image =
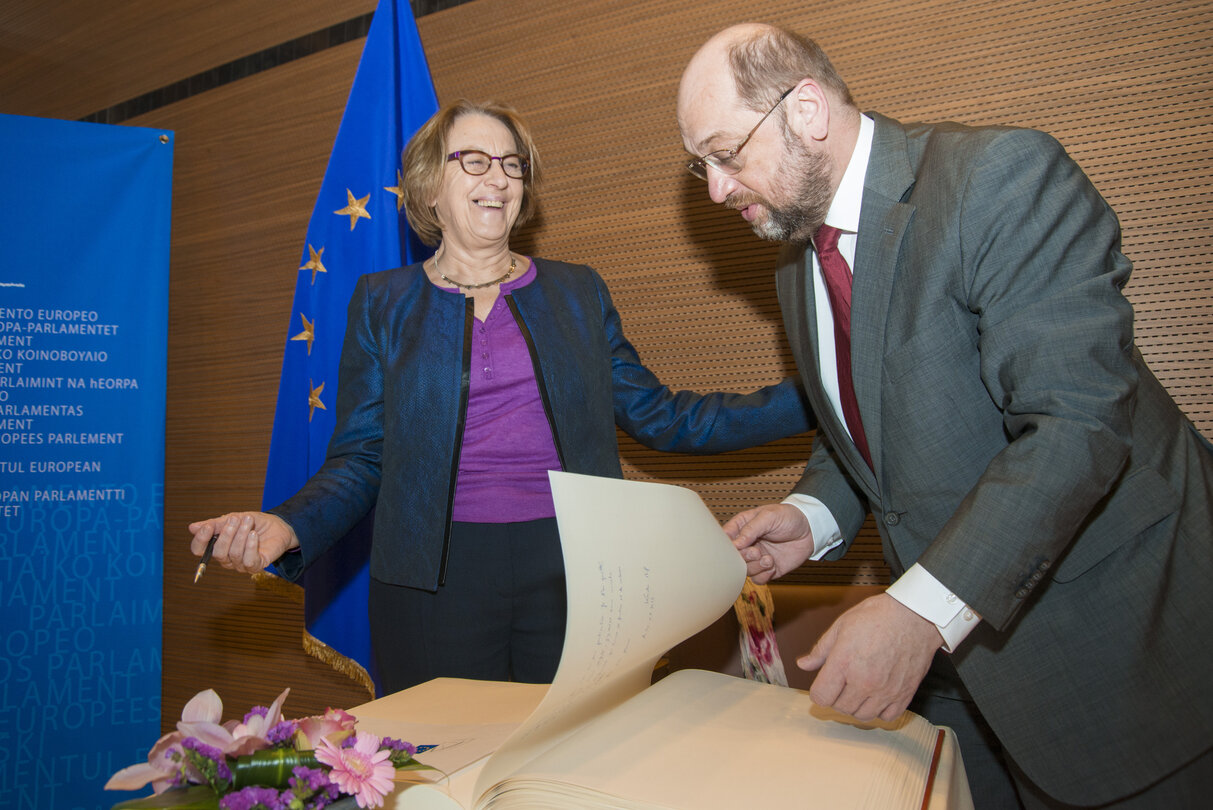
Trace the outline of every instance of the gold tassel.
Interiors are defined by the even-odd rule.
[[[309,633],[305,629],[302,639],[304,650],[311,655],[365,688],[372,700],[376,697],[375,686],[368,671],[353,659],[341,654]]]
[[[304,591],[302,587],[283,578],[263,571],[259,571],[250,575],[254,583],[257,587],[266,589],[278,595],[289,599],[301,605],[304,603]]]

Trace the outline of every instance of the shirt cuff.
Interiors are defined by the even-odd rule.
[[[783,503],[795,506],[806,516],[810,526],[814,542],[814,551],[809,559],[818,560],[828,552],[843,542],[840,529],[828,508],[819,500],[810,496],[793,493],[786,497]]]
[[[887,589],[887,593],[904,606],[936,625],[943,639],[943,649],[950,654],[981,621],[981,617],[917,562]]]

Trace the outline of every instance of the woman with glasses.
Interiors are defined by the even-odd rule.
[[[541,169],[527,126],[507,107],[459,100],[440,109],[411,139],[403,154],[404,208],[413,231],[436,252],[420,264],[362,276],[352,297],[340,369],[336,423],[325,464],[300,492],[268,513],[238,513],[192,524],[194,554],[217,532],[213,559],[241,571],[257,571],[271,563],[292,580],[374,509],[369,606],[374,664],[383,687],[392,692],[438,676],[550,682],[562,650],[566,610],[563,564],[547,470],[622,477],[615,425],[651,448],[705,454],[737,449],[806,431],[813,426],[801,389],[792,379],[747,395],[671,392],[648,371],[625,336],[605,283],[592,268],[525,256],[510,249],[511,234],[534,214]]]

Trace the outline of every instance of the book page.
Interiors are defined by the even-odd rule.
[[[922,807],[939,729],[921,717],[908,712],[894,722],[861,723],[843,714],[816,706],[805,692],[700,670],[683,670],[674,673],[566,738],[560,745],[540,755],[494,793],[494,809],[538,807],[537,798],[562,795],[569,806],[594,807],[662,808],[819,807],[835,810],[884,810]]]
[[[610,709],[649,687],[656,662],[668,649],[715,621],[733,605],[745,581],[745,564],[715,518],[695,492],[678,486],[549,472],[563,549],[569,599],[567,627],[562,657],[551,687],[536,710],[484,765],[474,791],[477,797],[538,755],[551,748],[591,718]]]
[[[442,771],[398,771],[393,781],[398,783],[384,803],[387,808],[418,810],[440,807],[455,810],[473,805],[475,780],[486,759],[534,710],[548,689],[548,685],[483,681],[455,678],[439,678],[350,709],[360,730],[397,738],[428,749],[417,754],[418,760]]]

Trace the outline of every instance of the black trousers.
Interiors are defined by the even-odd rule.
[[[562,553],[555,518],[515,523],[453,523],[446,581],[436,592],[392,585],[371,578],[369,602],[373,665],[386,694],[439,677],[547,683],[553,679],[563,646],[567,607]]]

